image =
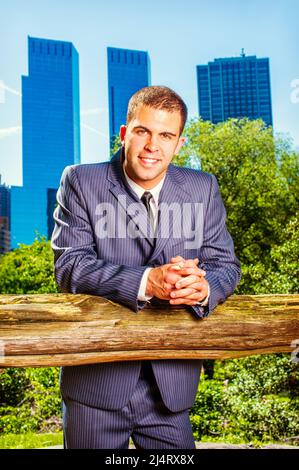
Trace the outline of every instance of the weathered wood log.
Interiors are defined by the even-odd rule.
[[[137,313],[123,306],[99,297],[87,295],[57,294],[45,295],[0,295],[0,367],[54,366],[147,359],[198,359],[203,358],[222,359],[278,352],[291,352],[294,348],[293,341],[299,338],[299,295],[255,295],[232,296],[223,304],[218,306],[210,316],[202,320],[195,319],[189,309],[167,305],[156,307],[150,306]]]

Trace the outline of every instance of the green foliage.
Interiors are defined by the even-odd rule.
[[[272,129],[264,124],[262,120],[232,119],[216,125],[199,119],[192,119],[188,125],[184,133],[188,139],[188,145],[182,148],[180,154],[173,162],[179,165],[192,165],[214,174],[217,178],[227,214],[227,224],[234,241],[236,253],[242,264],[243,277],[236,293],[293,293],[298,291],[298,269],[299,241],[295,234],[298,230],[299,173],[299,154],[293,151],[290,142],[281,136],[274,138]]]
[[[224,406],[223,388],[222,384],[212,379],[208,380],[202,377],[196,397],[195,402],[190,415],[190,419],[196,440],[201,440],[202,436],[207,435],[220,435],[222,431],[223,421],[224,421],[223,417],[225,413]]]
[[[35,240],[32,245],[21,244],[19,248],[0,256],[0,293],[10,294],[53,293],[57,292],[57,288],[54,277],[53,270],[53,254],[50,246],[50,242],[46,241],[43,237]]]
[[[9,368],[0,370],[0,406],[17,406],[24,399],[25,395],[25,390],[29,383],[26,373],[25,369],[20,369]]]
[[[63,441],[62,432],[48,433],[38,434],[30,432],[24,434],[15,434],[11,433],[9,434],[0,435],[0,449],[26,449],[41,448],[51,446],[55,446],[62,445]]]
[[[281,353],[270,355],[256,355],[243,358],[224,361],[215,361],[214,374],[213,379],[229,385],[233,384],[236,395],[241,393],[249,397],[256,397],[271,394],[279,394],[284,393],[291,397],[299,395],[299,366],[290,360],[290,355]]]
[[[275,441],[281,441],[288,437],[298,435],[299,428],[298,415],[298,401],[295,403],[283,397],[269,396],[246,399],[241,395],[234,395],[234,390],[230,390],[226,395],[227,410],[226,414],[227,418],[225,433],[222,435],[236,434],[246,442],[255,439],[262,441],[274,440]]]
[[[0,374],[0,391],[2,397],[5,401],[1,403],[0,410],[0,433],[52,432],[61,429],[61,401],[58,382],[59,372],[59,368],[30,368],[26,369],[10,368]]]
[[[119,135],[115,135],[117,136],[112,137],[110,145],[110,158],[112,158],[115,153],[120,149],[121,145],[121,143]]]
[[[262,442],[277,441],[296,436],[299,432],[299,398],[298,394],[299,376],[298,366],[290,361],[290,356],[285,354],[278,354],[274,355],[252,356],[246,358],[215,362],[213,379],[208,379],[206,372],[202,375],[195,403],[191,411],[191,421],[196,439],[200,440],[204,437],[218,437],[224,440],[231,440],[237,436],[242,442],[258,441]]]

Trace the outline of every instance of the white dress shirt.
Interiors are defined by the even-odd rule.
[[[140,200],[145,191],[149,191],[152,195],[152,197],[150,200],[150,210],[152,211],[154,223],[154,232],[156,233],[157,226],[158,220],[158,204],[160,192],[162,188],[165,179],[165,175],[162,179],[157,185],[149,190],[145,189],[132,180],[127,174],[123,165],[124,174],[127,182],[130,187],[137,195]],[[143,301],[148,301],[153,297],[145,295],[149,272],[154,268],[147,268],[144,272],[141,281],[138,294],[138,300]],[[210,289],[208,284],[208,294],[205,300],[197,303],[200,305],[204,306],[208,305],[208,301],[210,294]]]

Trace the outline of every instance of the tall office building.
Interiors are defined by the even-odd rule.
[[[12,249],[16,247],[18,243],[32,243],[37,233],[50,238],[54,226],[53,217],[53,212],[55,205],[55,196],[63,169],[68,165],[80,162],[79,73],[78,54],[74,46],[69,42],[42,39],[28,37],[29,75],[22,77],[22,105],[23,167],[23,187],[12,187],[11,212]]]
[[[208,65],[197,65],[197,72],[198,97],[199,105],[199,114],[205,120],[209,120],[215,123],[222,122],[229,118],[236,118],[247,117],[251,119],[262,118],[267,125],[272,125],[272,110],[270,80],[269,58],[258,58],[255,56],[246,56],[242,50],[241,56],[233,58],[220,58],[208,63]]]
[[[10,250],[10,188],[6,185],[1,183],[1,174],[0,177],[0,255]]]
[[[109,47],[107,49],[108,73],[108,88],[109,110],[109,119],[110,139],[119,134],[119,129],[121,125],[126,123],[126,114],[128,102],[131,96],[139,89],[150,85],[150,59],[147,52]]]

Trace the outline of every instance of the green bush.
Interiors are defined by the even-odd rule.
[[[0,374],[0,390],[2,390],[7,402],[0,405],[0,433],[15,433],[36,432],[53,432],[61,429],[61,400],[58,381],[59,377],[59,368],[45,368],[9,369],[4,373]],[[9,407],[5,391],[9,392]],[[10,380],[6,379],[8,375]]]
[[[200,440],[205,435],[212,435],[216,436],[221,435],[224,424],[224,415],[225,413],[223,407],[224,403],[223,390],[223,385],[215,380],[208,380],[203,377],[200,382],[194,405],[190,414],[190,420],[193,428],[195,439]]]
[[[291,397],[297,396],[299,387],[299,370],[298,365],[290,361],[290,355],[279,353],[280,354],[262,355],[255,355],[239,359],[235,359],[224,361],[215,361],[214,372],[213,378],[219,381],[225,381],[227,385],[233,384],[237,394],[243,394],[249,397],[263,396],[269,394],[275,394],[284,393]]]
[[[21,406],[16,408],[14,407],[10,407],[0,408],[0,433],[6,434],[7,433],[14,433],[14,434],[30,432],[32,431],[34,432],[38,431],[42,423],[40,418],[37,414],[35,409],[29,404],[24,404]]]
[[[215,361],[213,378],[209,379],[205,371],[202,375],[195,403],[191,411],[191,421],[196,439],[216,437],[229,440],[237,438],[242,442],[261,441],[259,442],[277,441],[299,435],[299,399],[298,395],[299,371],[297,364],[290,362],[290,356],[286,354],[274,354],[272,355],[252,356],[240,359],[221,361]]]
[[[57,286],[54,278],[53,255],[49,242],[42,237],[35,240],[32,245],[27,245],[21,244],[19,248],[0,256],[0,294],[22,294],[45,293],[53,293],[57,292]]]
[[[25,369],[20,369],[9,368],[0,370],[0,407],[7,406],[18,406],[25,396],[25,390],[29,385],[29,381]]]
[[[236,395],[234,387],[230,387],[227,391],[224,398],[226,405],[226,427],[224,435],[237,435],[245,441],[257,440],[264,441],[280,441],[288,437],[294,436],[298,435],[299,429],[298,410],[299,400],[294,401],[287,398],[274,395],[253,398],[253,397],[248,398],[244,395]]]

